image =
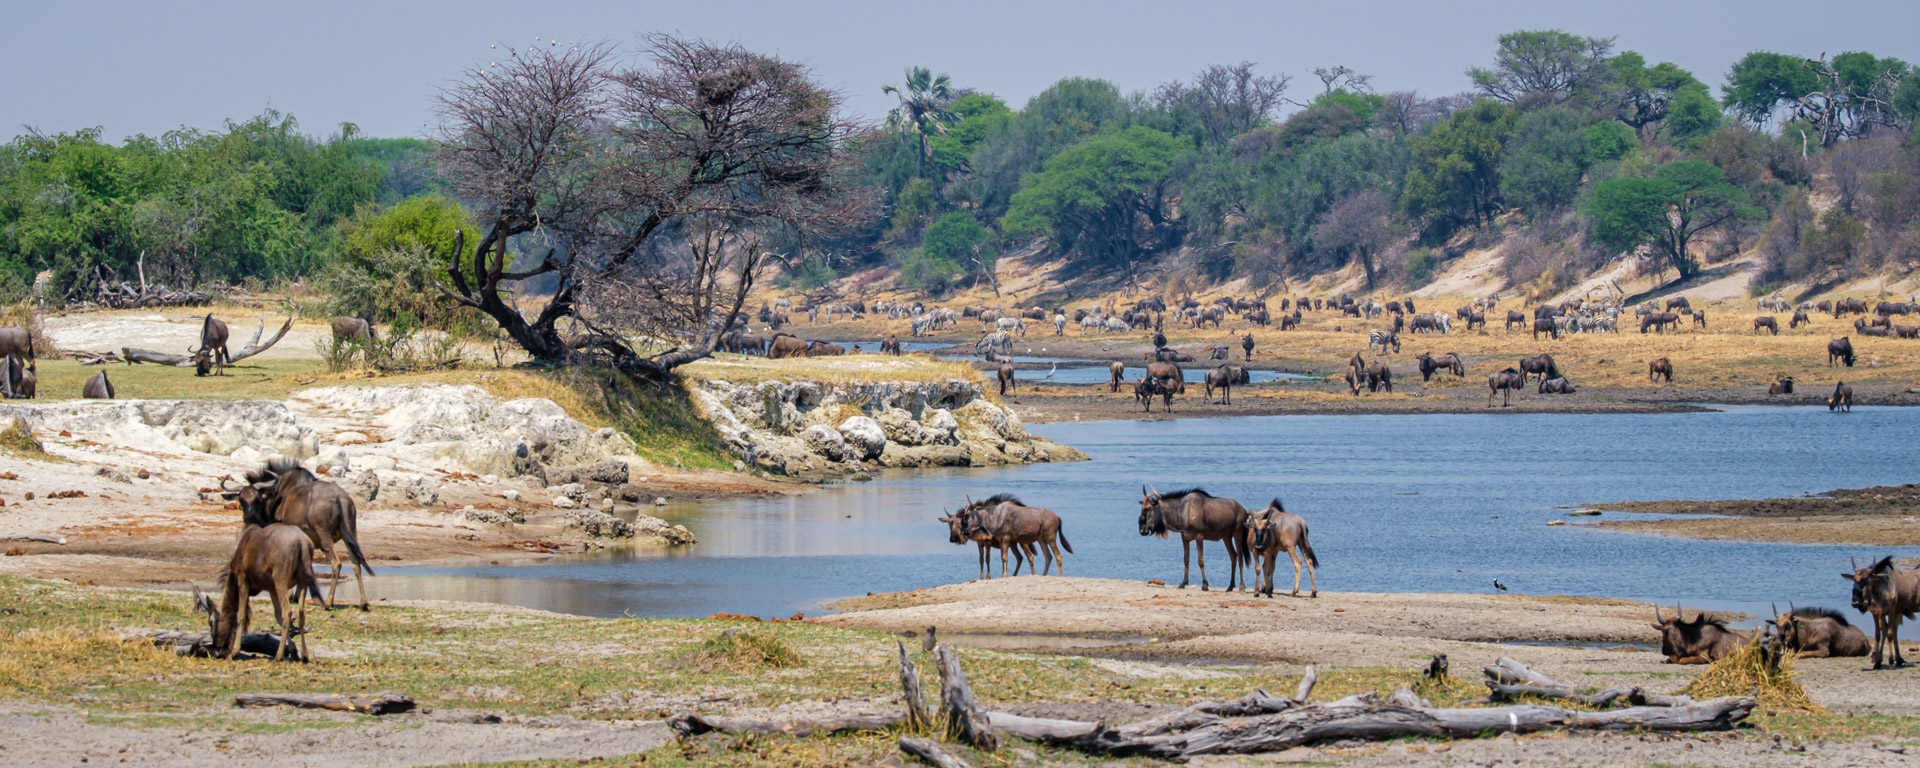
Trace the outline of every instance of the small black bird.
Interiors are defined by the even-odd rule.
[[[937,627],[930,625],[927,629],[922,645],[925,652],[932,652],[937,643],[935,632]]]
[[[1499,591],[1508,591],[1508,588],[1504,585],[1503,585],[1497,578],[1493,580],[1493,586]]]

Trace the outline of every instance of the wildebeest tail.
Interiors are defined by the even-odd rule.
[[[1061,527],[1057,532],[1059,542],[1063,549],[1068,553],[1073,553],[1073,549],[1064,534],[1064,527]]]
[[[353,562],[370,576],[375,574],[363,554],[357,539],[357,511],[349,499],[346,512],[343,538]]]
[[[1315,553],[1310,543],[1309,532],[1303,523],[1301,539],[1300,545],[1307,561],[1313,568],[1319,568],[1319,562]]]

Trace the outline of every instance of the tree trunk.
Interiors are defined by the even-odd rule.
[[[310,694],[243,694],[236,697],[235,705],[241,707],[289,706],[300,708],[319,709],[380,715],[412,711],[416,705],[412,698],[396,693],[385,692],[376,694]]]
[[[935,653],[940,673],[942,710],[946,718],[948,738],[962,741],[980,750],[992,752],[999,748],[999,739],[989,719],[976,704],[960,665],[958,654],[947,644],[936,646]]]
[[[919,679],[917,669],[911,661],[903,643],[896,640],[898,651],[899,675],[901,682],[906,710],[906,721],[909,729],[916,732],[921,732],[931,727],[932,720],[927,710]]]

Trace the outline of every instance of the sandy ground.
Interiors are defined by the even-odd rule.
[[[1602,510],[1635,513],[1712,516],[1680,519],[1613,519],[1594,523],[1602,528],[1717,540],[1743,540],[1835,545],[1920,546],[1920,485],[1908,485],[1831,491],[1823,494],[1794,498],[1753,500],[1628,502],[1598,506]]]
[[[44,332],[62,350],[117,351],[123,347],[142,348],[160,352],[186,354],[189,348],[198,345],[203,320],[208,310],[181,309],[138,312],[95,312],[47,315],[42,320]],[[229,324],[229,349],[235,352],[246,346],[257,331],[263,328],[262,339],[270,338],[288,313],[273,307],[259,310],[224,307],[212,310],[214,316]],[[298,322],[274,347],[258,355],[262,359],[314,358],[319,355],[318,344],[331,335],[330,327],[321,322]]]

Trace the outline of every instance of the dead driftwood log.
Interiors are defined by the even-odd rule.
[[[171,630],[157,630],[130,635],[127,639],[135,641],[146,640],[159,647],[169,649],[177,655],[197,657],[214,657],[211,635],[206,632],[190,632]],[[240,649],[242,653],[272,658],[279,649],[280,642],[277,634],[266,632],[256,632],[243,635]],[[288,648],[284,658],[290,661],[300,661],[297,643]]]
[[[0,540],[11,541],[20,541],[46,543],[64,546],[69,542],[65,537],[51,535],[29,534],[23,534],[0,537]]]
[[[906,722],[910,731],[921,732],[931,727],[932,721],[928,712],[920,684],[917,668],[911,661],[902,641],[896,641],[898,652],[899,675],[906,707]]]
[[[736,734],[781,734],[798,737],[830,733],[886,730],[905,722],[904,715],[878,715],[829,718],[795,718],[780,720],[759,720],[747,718],[719,717],[686,713],[670,718],[669,724],[680,737],[686,737],[715,731]]]
[[[179,367],[192,367],[195,363],[195,356],[189,355],[166,353],[136,348],[122,348],[121,353],[123,358],[128,364],[149,363]],[[277,333],[263,343],[260,339],[264,330],[264,316],[252,340],[248,345],[228,356],[228,363],[235,363],[266,351],[271,348],[289,332],[293,318],[290,314]]]
[[[412,711],[416,706],[416,702],[408,696],[391,692],[372,694],[243,694],[235,697],[235,706],[243,707],[289,706],[293,707],[381,715]]]
[[[936,647],[934,652],[941,678],[941,708],[947,722],[947,738],[961,741],[983,751],[992,752],[999,748],[999,739],[988,717],[976,704],[963,672],[960,667],[958,655],[950,646],[943,644]]]
[[[939,768],[973,768],[968,762],[942,748],[938,743],[925,739],[902,737],[897,744],[901,750]]]

